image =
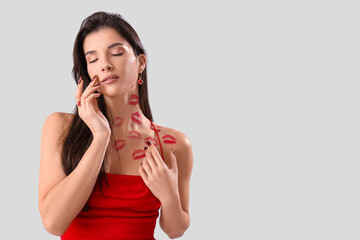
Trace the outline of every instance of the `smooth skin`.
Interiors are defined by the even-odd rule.
[[[112,135],[121,135],[134,128],[129,116],[133,111],[126,102],[129,96],[133,94],[138,94],[137,82],[137,74],[144,69],[146,62],[146,55],[135,56],[129,44],[113,29],[107,28],[88,35],[84,42],[84,52],[91,50],[96,50],[96,54],[89,54],[87,57],[89,77],[96,77],[84,90],[84,80],[78,84],[75,98],[76,102],[81,101],[81,106],[78,107],[79,115],[93,133],[93,141],[77,166],[72,173],[66,176],[61,166],[61,145],[57,146],[59,138],[67,133],[73,114],[54,112],[44,122],[41,140],[41,154],[39,180],[39,208],[44,227],[49,233],[59,236],[63,235],[72,221],[79,213],[90,196],[95,184]],[[189,189],[193,160],[191,144],[186,135],[174,129],[161,126],[160,135],[170,134],[176,138],[176,144],[163,144],[164,160],[154,145],[149,145],[145,152],[146,157],[136,162],[137,165],[123,165],[121,169],[126,173],[138,173],[155,196],[161,201],[160,226],[170,238],[176,238],[182,236],[190,224],[189,209]],[[98,108],[96,99],[100,94],[104,95],[106,105],[113,116],[117,116],[121,113],[124,121],[121,129],[111,130],[107,120]],[[119,48],[124,54],[120,56],[114,56],[114,48],[108,50],[108,46],[115,42],[121,42],[125,44]],[[107,85],[100,80],[109,74],[115,74],[119,76],[119,80]],[[148,125],[135,126],[140,131],[154,132]],[[148,121],[141,111],[140,106],[135,106],[143,118],[144,122]],[[172,152],[171,148],[175,150],[175,156]],[[130,163],[135,164],[133,159]]]

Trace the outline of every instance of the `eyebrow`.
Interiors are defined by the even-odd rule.
[[[116,46],[121,45],[125,45],[123,43],[117,42],[115,43],[114,43],[109,46],[108,45],[108,49],[109,49]],[[94,50],[93,50],[86,52],[85,55],[86,57],[89,53],[90,54],[97,52]]]

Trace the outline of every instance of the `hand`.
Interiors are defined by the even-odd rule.
[[[152,143],[145,151],[145,157],[140,166],[138,172],[139,170],[140,175],[147,186],[156,197],[162,202],[169,201],[175,197],[179,197],[178,186],[178,170],[177,165],[176,158],[172,151],[170,151],[171,164],[170,168],[167,166],[156,149]]]
[[[93,79],[96,79],[90,82],[82,94],[82,91],[84,83],[83,79],[78,85],[76,93],[76,100],[78,104],[78,111],[80,117],[86,124],[94,135],[101,134],[99,135],[107,134],[110,136],[111,132],[109,124],[106,118],[102,113],[98,107],[97,100],[96,98],[100,96],[101,93],[94,93],[99,87],[102,82],[98,83],[98,78],[96,74]],[[80,106],[79,104],[80,100]]]

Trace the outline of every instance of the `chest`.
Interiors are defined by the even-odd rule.
[[[125,137],[120,136],[116,137],[112,137],[109,143],[107,152],[106,153],[105,172],[110,173],[116,174],[133,175],[139,175],[138,168],[145,158],[145,152],[144,147],[147,146],[146,141],[150,141],[154,145],[158,152],[161,157],[161,147],[164,154],[165,153],[163,143],[161,139],[160,133],[158,138],[154,131],[151,133],[146,134],[142,134],[139,136],[129,137],[129,135]]]

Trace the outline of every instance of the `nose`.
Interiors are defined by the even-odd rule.
[[[112,65],[108,62],[106,62],[108,61],[104,62],[102,66],[102,70],[103,72],[107,70],[111,70],[112,69]]]

